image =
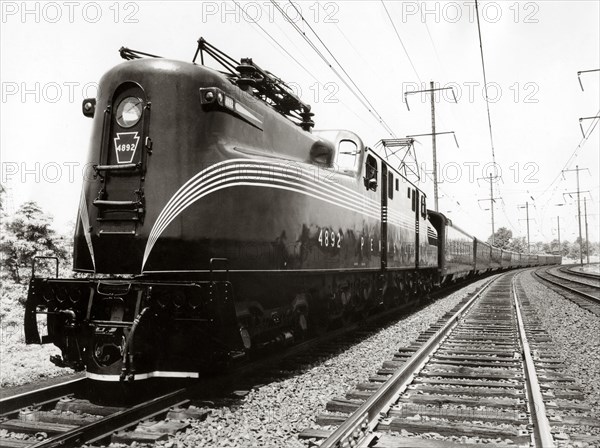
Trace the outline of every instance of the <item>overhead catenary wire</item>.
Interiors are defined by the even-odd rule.
[[[237,0],[233,0],[234,3],[248,21],[255,24],[271,42],[271,44],[275,44],[278,49],[288,56],[303,70],[316,82],[319,83],[319,80],[316,75],[306,68],[306,64],[302,64],[276,39],[262,26],[257,21],[252,19],[247,13],[239,4]],[[340,100],[340,104],[349,111],[355,116],[360,119],[361,118],[356,112],[353,108],[349,107],[346,103]],[[277,27],[282,31],[280,27]]]
[[[382,5],[392,26],[397,37],[408,60],[420,84],[423,84],[419,75],[404,43],[401,38],[396,26],[383,0],[381,0]]]
[[[284,47],[274,38],[273,38],[269,32],[256,21],[251,19],[251,18],[243,8],[242,8],[237,0],[233,0],[234,3],[239,10],[244,14],[246,19],[247,19],[253,23],[282,51],[288,56],[311,77],[318,82],[318,78],[309,70],[302,64]]]
[[[334,60],[347,77],[354,87],[354,89],[350,84],[329,61],[326,57],[312,41],[288,15],[275,0],[271,0],[271,2],[283,16],[334,73],[368,111],[382,126],[391,136],[396,137],[395,133],[378,112],[362,91],[357,85],[348,73],[314,30],[310,24],[306,21],[301,13],[292,2],[290,2],[301,18],[301,19],[310,29]]]
[[[480,23],[478,5],[478,0],[475,0],[476,15],[479,40],[480,48],[480,52],[483,75],[484,83],[484,88],[486,104],[487,112],[488,124],[491,147],[492,161],[495,166],[495,153],[493,137],[492,124],[489,103],[489,99],[487,85],[487,77],[486,73],[484,56]]]
[[[572,163],[578,152],[585,144],[593,132],[600,121],[600,119],[594,119],[590,124],[587,131],[573,151],[557,175],[544,191],[537,197],[539,198],[546,194],[550,189],[562,176],[562,171],[569,168]],[[553,190],[552,194],[546,203],[551,200],[555,192],[559,185]],[[600,110],[595,114],[600,116]]]
[[[541,194],[537,195],[537,199],[542,197],[555,185],[547,200],[541,208],[540,214],[542,221],[546,215],[548,206],[554,197],[561,184],[561,180],[563,179],[563,171],[569,169],[574,161],[579,151],[583,148],[593,132],[600,122],[600,118],[592,121],[588,127],[588,130],[573,151],[559,172],[550,184],[545,188]],[[599,110],[596,115],[600,115],[600,110]]]

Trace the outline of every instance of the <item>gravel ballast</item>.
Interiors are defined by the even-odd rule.
[[[554,348],[563,360],[563,369],[562,373],[575,379],[576,384],[582,388],[584,397],[580,403],[591,407],[590,416],[596,421],[600,420],[600,318],[589,312],[543,285],[532,276],[532,270],[520,274],[520,281],[544,328],[553,341]],[[582,428],[583,435],[594,437],[589,443],[575,440],[567,442],[567,446],[587,447],[596,446],[600,439],[600,428]]]
[[[591,405],[596,413],[595,417],[600,417],[600,319],[557,293],[551,290],[532,277],[531,271],[520,274],[521,283],[531,303],[535,308],[543,326],[555,343],[555,347],[564,360],[564,373],[575,378],[577,382],[583,389],[587,398],[587,404]]]
[[[232,447],[305,447],[304,443],[296,436],[305,428],[319,428],[315,422],[316,415],[324,412],[327,401],[340,396],[360,382],[366,382],[369,376],[374,374],[384,361],[391,359],[398,348],[409,344],[447,312],[456,306],[466,295],[482,285],[485,280],[480,280],[444,298],[390,326],[333,358],[314,364],[312,368],[301,372],[292,377],[253,389],[234,406],[214,407],[205,421],[195,421],[185,433],[178,434],[164,442],[159,442],[159,446],[173,447],[178,446],[193,447],[197,446]]]

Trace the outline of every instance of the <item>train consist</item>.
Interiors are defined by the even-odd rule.
[[[284,344],[381,308],[410,306],[434,287],[461,278],[497,270],[561,262],[553,256],[531,256],[499,250],[468,235],[442,214],[427,209],[426,195],[350,131],[315,131],[310,107],[289,91],[286,84],[248,59],[236,61],[201,39],[193,63],[170,60],[123,48],[120,54],[128,60],[110,70],[100,81],[98,98],[83,100],[83,114],[94,119],[88,159],[94,175],[82,188],[74,246],[74,271],[87,274],[68,278],[32,278],[26,304],[25,329],[27,343],[54,343],[63,353],[52,358],[56,364],[86,371],[89,378],[104,381],[130,381],[156,377],[197,377],[207,369],[272,344]],[[226,70],[220,72],[204,65],[206,55],[218,60]],[[45,315],[48,326],[40,325]]]

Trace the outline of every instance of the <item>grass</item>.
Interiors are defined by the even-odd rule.
[[[45,378],[63,375],[70,373],[70,369],[60,368],[49,362],[50,355],[60,354],[60,350],[52,344],[44,345],[25,345],[23,328],[24,303],[27,292],[27,285],[17,284],[3,277],[0,281],[0,387],[5,388],[34,382]]]

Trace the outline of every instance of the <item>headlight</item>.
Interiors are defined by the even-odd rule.
[[[117,108],[117,122],[121,127],[125,128],[129,128],[137,124],[141,117],[142,113],[143,105],[143,101],[136,97],[127,97],[121,101]]]

